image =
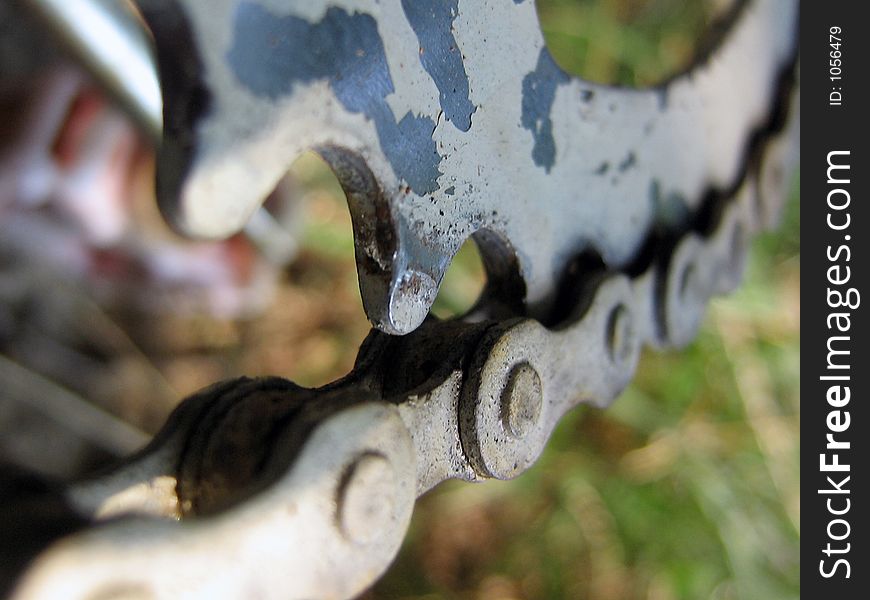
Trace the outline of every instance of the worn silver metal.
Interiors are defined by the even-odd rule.
[[[159,140],[162,127],[162,97],[151,43],[146,32],[133,14],[130,2],[115,0],[23,0],[24,5],[40,15],[67,44],[72,47],[87,67],[110,92],[116,95],[150,136]]]
[[[501,416],[505,430],[515,438],[524,438],[538,422],[543,402],[543,392],[540,378],[534,368],[524,362],[514,366],[508,374],[507,382],[501,394]]]
[[[130,590],[150,598],[348,598],[371,583],[387,566],[399,548],[411,515],[414,497],[414,457],[408,435],[393,406],[369,402],[340,412],[318,426],[288,471],[260,493],[215,515],[183,521],[130,516],[67,538],[43,554],[18,587],[18,598],[68,598],[123,597]],[[336,503],[342,516],[337,520]],[[374,516],[376,523],[364,522]],[[147,491],[140,496],[147,502]]]
[[[87,598],[131,594],[159,598],[187,597],[344,598],[360,593],[388,567],[400,544],[416,497],[450,477],[471,481],[518,476],[538,458],[560,417],[579,403],[607,406],[632,379],[642,346],[681,346],[693,337],[710,296],[731,290],[740,280],[750,236],[776,219],[799,130],[795,45],[796,3],[784,0],[749,2],[735,13],[728,34],[707,62],[657,90],[635,92],[590,85],[562,74],[545,53],[531,2],[214,2],[152,0],[145,9],[160,50],[180,53],[174,67],[161,58],[168,111],[161,183],[164,209],[184,230],[201,235],[222,235],[240,226],[299,151],[313,146],[330,162],[345,187],[353,219],[361,284],[370,318],[386,333],[373,329],[348,377],[313,391],[276,378],[218,383],[184,402],[151,445],[112,473],[71,486],[64,494],[71,510],[90,519],[89,525],[48,545],[22,576],[17,598]],[[480,303],[464,320],[423,320],[447,264],[463,240],[475,233],[491,278]]]
[[[797,3],[790,0],[745,3],[714,58],[654,89],[628,90],[587,83],[560,70],[545,48],[533,2],[341,1],[321,0],[303,3],[243,0],[144,2],[157,42],[188,53],[179,67],[177,52],[161,61],[167,121],[158,187],[164,212],[180,229],[195,236],[223,236],[240,229],[298,155],[309,148],[321,151],[347,189],[353,219],[361,289],[368,317],[382,330],[402,335],[416,328],[427,314],[450,260],[464,241],[475,232],[489,231],[480,250],[495,264],[511,263],[525,284],[524,299],[533,315],[541,318],[553,303],[569,261],[586,249],[598,254],[609,268],[618,269],[633,261],[653,227],[678,232],[711,187],[728,188],[740,177],[750,134],[766,120],[783,67],[793,59]]]
[[[51,32],[73,50],[80,62],[110,95],[114,96],[137,123],[142,131],[151,142],[158,144],[163,136],[163,102],[152,41],[131,0],[22,0],[23,5],[47,23]],[[297,253],[298,243],[286,227],[286,218],[277,218],[264,208],[259,208],[244,225],[245,234],[272,264],[286,265]]]

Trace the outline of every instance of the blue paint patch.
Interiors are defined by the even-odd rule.
[[[238,80],[254,93],[275,100],[291,94],[296,83],[306,83],[318,80],[327,80],[337,98],[348,111],[363,114],[374,122],[382,149],[397,175],[408,183],[414,192],[420,195],[437,191],[438,166],[441,159],[432,136],[436,125],[432,119],[407,113],[398,122],[385,98],[395,90],[376,23],[370,15],[358,13],[351,15],[339,8],[330,8],[321,21],[314,23],[292,16],[279,17],[252,2],[243,2],[237,8],[234,20],[233,44],[226,57]]]
[[[557,87],[570,81],[570,77],[555,63],[546,48],[542,48],[535,71],[531,72],[524,77],[522,87],[522,110],[521,125],[532,133],[534,140],[532,155],[534,163],[545,168],[548,174],[554,164],[556,150],[550,114],[554,101]]]
[[[418,39],[420,46],[420,59],[424,68],[431,76],[439,91],[440,104],[448,121],[462,131],[469,131],[471,124],[471,116],[477,108],[469,100],[469,82],[460,51],[452,31],[452,24],[458,13],[458,0],[402,0],[402,7],[407,18]]]

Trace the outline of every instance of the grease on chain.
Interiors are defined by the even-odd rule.
[[[781,111],[790,115],[757,139],[740,183],[717,197],[714,213],[702,231],[690,231],[665,246],[634,273],[604,273],[561,327],[548,329],[530,318],[482,324],[428,322],[419,332],[399,339],[376,332],[362,347],[356,370],[346,379],[322,390],[303,390],[275,380],[229,382],[215,386],[186,401],[151,447],[115,472],[71,489],[68,497],[81,509],[104,519],[132,512],[141,515],[107,522],[74,535],[46,550],[24,577],[19,598],[46,598],[62,590],[64,597],[83,598],[114,590],[134,590],[149,597],[174,597],[179,589],[238,598],[254,591],[263,597],[350,597],[366,588],[389,566],[404,537],[415,497],[448,478],[473,480],[516,477],[536,460],[562,415],[580,402],[606,406],[631,381],[642,342],[657,346],[682,345],[692,338],[710,296],[729,291],[739,283],[750,235],[772,222],[785,192],[785,180],[772,187],[768,170],[787,172],[799,121],[796,90]],[[247,415],[226,406],[231,395],[241,398],[238,407],[251,406],[238,391],[268,390],[262,401],[288,404],[293,409]],[[258,461],[233,462],[223,449],[239,450],[238,441],[257,450]],[[207,493],[208,505],[195,510]],[[187,497],[197,499],[185,509]]]
[[[361,348],[356,368],[347,378],[320,390],[302,390],[279,380],[241,381],[218,385],[185,402],[152,446],[112,473],[69,489],[70,502],[93,517],[96,525],[60,541],[41,555],[21,581],[20,597],[112,597],[134,592],[145,597],[174,597],[180,589],[204,595],[283,597],[349,597],[363,590],[389,566],[406,531],[414,498],[446,479],[515,478],[535,462],[562,415],[580,402],[607,406],[632,379],[642,345],[681,346],[692,340],[711,296],[732,290],[740,281],[750,237],[762,227],[772,225],[782,203],[799,120],[796,86],[790,68],[780,81],[779,105],[752,138],[739,179],[730,190],[711,192],[694,222],[677,238],[649,240],[649,252],[623,272],[597,273],[592,286],[579,295],[561,323],[549,328],[534,320],[520,318],[482,323],[429,323],[402,339],[374,333]],[[138,516],[104,521],[131,512]]]

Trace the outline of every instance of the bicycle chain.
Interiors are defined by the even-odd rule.
[[[751,134],[737,177],[724,188],[710,188],[679,232],[671,228],[651,229],[634,258],[613,269],[613,262],[586,250],[573,257],[543,320],[520,316],[496,302],[505,291],[491,288],[467,320],[441,322],[430,318],[405,336],[395,337],[374,330],[362,345],[355,368],[348,376],[319,390],[304,389],[279,378],[243,379],[217,384],[184,401],[151,445],[114,472],[70,487],[65,497],[77,513],[90,516],[92,522],[49,546],[23,575],[16,594],[19,598],[176,597],[190,595],[242,597],[345,598],[362,592],[389,566],[406,532],[416,498],[449,477],[472,481],[514,478],[536,461],[559,418],[580,402],[606,407],[631,380],[643,343],[654,347],[681,346],[692,340],[710,296],[730,291],[739,283],[751,235],[775,222],[785,195],[800,126],[796,63],[782,67],[774,107]]]

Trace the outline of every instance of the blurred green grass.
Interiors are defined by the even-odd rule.
[[[599,83],[633,86],[648,86],[688,67],[699,38],[710,23],[718,3],[707,0],[540,0],[537,4],[541,24],[547,46],[557,63],[569,72]]]

